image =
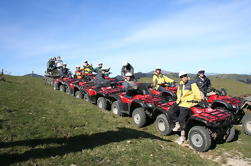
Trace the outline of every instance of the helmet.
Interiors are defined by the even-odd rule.
[[[80,68],[80,65],[77,65],[76,68]]]
[[[98,65],[103,65],[103,63],[99,63]]]
[[[130,77],[133,76],[131,72],[130,74],[129,72],[125,74],[126,77]]]
[[[155,70],[161,70],[161,68],[162,67],[159,66],[155,67]]]
[[[201,68],[198,70],[198,74],[200,72],[205,72],[205,69]]]
[[[88,63],[87,59],[85,62],[84,60],[84,63]]]
[[[180,72],[179,73],[179,77],[184,76],[182,75],[187,75],[187,72],[182,71]]]
[[[124,64],[124,66],[128,65],[128,61],[125,61]]]

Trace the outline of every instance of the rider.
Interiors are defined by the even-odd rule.
[[[157,67],[155,70],[153,77],[153,86],[156,90],[164,92],[162,91],[166,91],[166,89],[162,87],[166,85],[164,84],[170,83],[174,83],[174,80],[171,79],[161,73],[161,68]]]
[[[203,69],[199,69],[197,74],[196,79],[195,79],[198,86],[201,91],[206,96],[209,91],[209,89],[211,86],[211,82],[209,78],[205,76],[205,70]]]
[[[50,72],[52,71],[56,68],[55,59],[56,61],[55,57],[54,58],[50,58],[48,62],[47,63],[47,72]]]
[[[63,62],[60,56],[59,55],[56,59],[55,63],[57,68],[61,68],[63,66]]]
[[[81,70],[80,71],[80,66],[78,66],[80,65],[76,66],[75,77],[78,79],[82,79],[83,78],[83,74]]]
[[[93,70],[93,68],[89,63],[88,65],[88,61],[85,61],[83,66],[84,67],[80,69],[82,70],[83,74],[88,75],[86,74],[91,74]]]
[[[101,72],[103,67],[103,63],[99,63],[98,65],[99,66],[95,68],[92,70],[96,73],[97,73]]]
[[[128,72],[130,73],[126,73],[125,76],[125,81],[121,84],[123,85],[125,90],[127,91],[129,89],[137,89],[137,85],[133,78],[133,77],[132,73]]]
[[[110,81],[106,79],[105,78],[106,74],[103,69],[101,72],[97,73],[96,78],[95,76],[95,81],[96,87],[109,86],[110,86],[111,82],[112,81]]]
[[[125,77],[126,72],[127,73],[131,73],[133,78],[134,76],[134,69],[132,65],[126,61],[124,65],[122,66],[121,71],[121,76],[124,77]]]
[[[202,96],[200,91],[195,81],[193,80],[189,80],[188,76],[186,72],[181,72],[180,71],[179,76],[181,80],[178,86],[177,94],[177,98],[176,102],[177,106],[175,110],[172,110],[176,113],[180,112],[179,113],[178,117],[176,116],[174,116],[174,117],[176,121],[173,131],[178,131],[180,128],[181,130],[181,135],[178,141],[179,144],[181,144],[185,141],[185,137],[186,121],[188,116],[190,112],[190,108],[195,105],[200,101],[202,100]]]
[[[64,77],[70,77],[71,75],[71,73],[67,67],[67,64],[63,64],[63,68],[61,70],[63,78]]]

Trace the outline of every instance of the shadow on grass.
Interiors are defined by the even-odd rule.
[[[145,138],[171,142],[172,141],[162,139],[162,138],[153,135],[145,132],[127,128],[118,128],[118,131],[108,131],[94,134],[90,135],[80,135],[67,138],[57,138],[37,139],[20,141],[12,142],[0,142],[0,148],[5,148],[17,146],[25,146],[34,147],[40,145],[59,144],[59,147],[52,147],[40,148],[32,149],[21,154],[17,153],[7,154],[9,153],[0,154],[1,165],[8,165],[13,163],[27,161],[33,159],[48,158],[54,156],[61,156],[73,152],[79,152],[86,149],[92,149],[96,147],[104,145],[115,142],[119,142],[130,139],[136,139]]]

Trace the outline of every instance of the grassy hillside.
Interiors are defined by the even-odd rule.
[[[99,109],[95,106],[80,99],[76,99],[59,91],[54,91],[52,87],[43,84],[41,78],[21,77],[12,77],[8,76],[5,82],[0,80],[0,165],[66,165],[68,166],[72,164],[79,165],[217,165],[220,163],[228,163],[228,158],[233,158],[232,155],[244,158],[251,158],[251,150],[249,145],[251,138],[240,132],[238,141],[231,143],[219,145],[208,152],[204,153],[199,153],[187,147],[180,146],[174,141],[178,136],[160,136],[155,129],[155,125],[150,125],[141,129],[134,127],[131,118],[114,116],[111,112]],[[225,155],[226,150],[229,152]],[[212,161],[213,160],[217,161],[218,163]]]

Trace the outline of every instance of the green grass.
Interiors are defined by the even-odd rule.
[[[7,81],[0,81],[0,165],[69,165],[73,164],[80,165],[218,165],[205,157],[201,158],[201,154],[207,155],[207,154],[220,156],[225,150],[230,151],[235,150],[240,152],[246,157],[251,158],[250,142],[251,138],[241,133],[237,142],[219,145],[215,148],[206,153],[199,153],[189,148],[180,146],[174,141],[178,136],[162,136],[155,130],[155,124],[150,125],[140,129],[135,127],[130,117],[119,117],[113,114],[109,111],[99,109],[94,105],[68,95],[59,91],[54,91],[52,87],[45,85],[42,80],[38,78],[5,76]]]

